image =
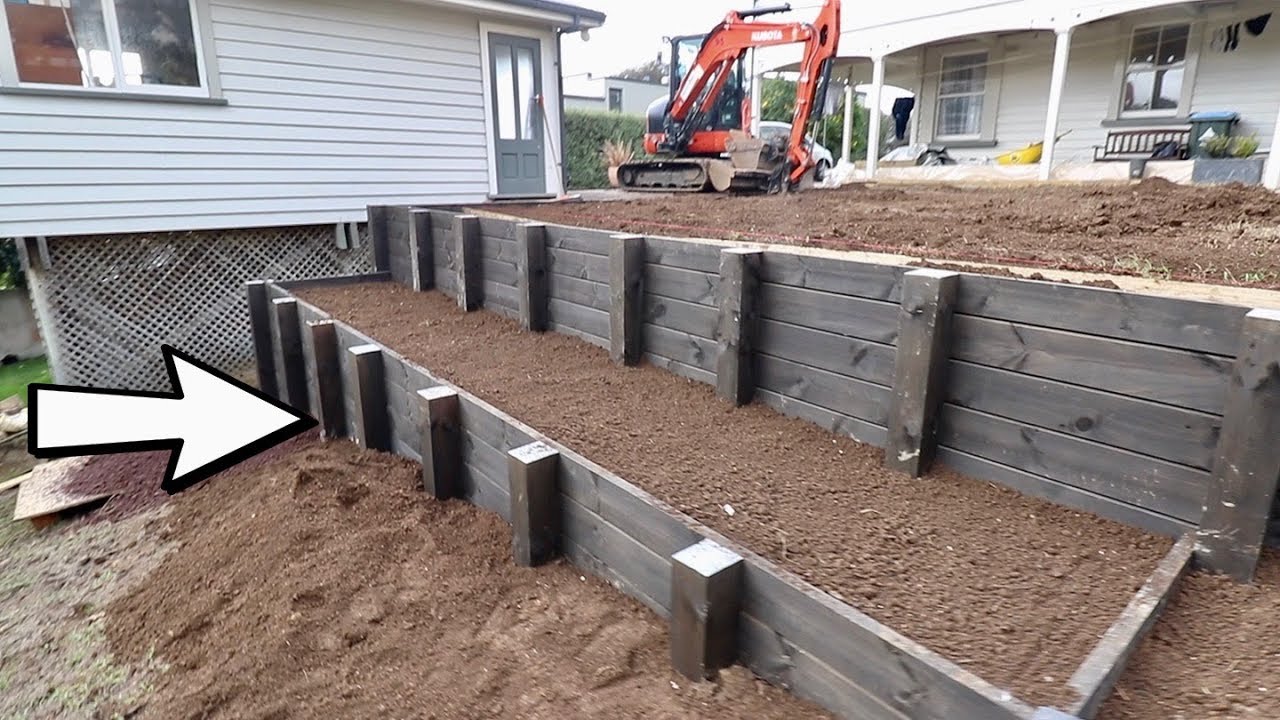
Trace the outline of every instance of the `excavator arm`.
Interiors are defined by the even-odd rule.
[[[791,10],[789,5],[744,11],[732,11],[707,35],[696,58],[675,92],[668,110],[665,149],[677,156],[686,151],[701,127],[708,109],[714,107],[734,67],[749,49],[803,43],[804,50],[787,153],[791,168],[789,179],[794,185],[814,164],[805,140],[807,125],[829,78],[831,60],[838,52],[840,20],[840,0],[827,0],[814,23],[768,23],[751,20],[756,17]]]

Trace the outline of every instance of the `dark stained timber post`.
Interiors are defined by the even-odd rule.
[[[729,248],[720,252],[720,280],[717,293],[719,315],[717,333],[716,386],[718,396],[737,405],[750,403],[755,391],[754,365],[754,336],[757,323],[755,306],[758,284],[758,274],[764,251],[745,248]]]
[[[949,361],[952,315],[958,293],[959,273],[922,269],[904,273],[893,391],[890,402],[885,459],[887,467],[918,477],[928,470],[935,454],[938,417],[945,391],[946,369]]]
[[[458,306],[465,311],[478,310],[482,305],[481,229],[478,217],[469,215],[457,215],[453,220],[454,256]]]
[[[409,247],[412,273],[411,286],[414,290],[421,291],[431,289],[434,285],[434,247],[432,241],[431,215],[429,210],[410,210],[409,219]]]
[[[703,540],[672,555],[670,642],[672,664],[674,669],[686,677],[698,681],[714,679],[720,669],[731,666],[737,659],[737,630],[743,583],[743,558],[730,550],[710,540]]]
[[[314,393],[318,401],[317,408],[322,435],[326,440],[345,436],[346,426],[343,398],[343,382],[336,328],[332,320],[307,322],[311,337],[313,364],[311,375]]]
[[[516,255],[516,275],[520,322],[524,329],[536,332],[547,330],[549,293],[546,260],[546,226],[538,223],[522,223],[515,227]]]
[[[642,353],[642,337],[641,332],[643,296],[644,237],[635,235],[614,235],[611,239],[609,259],[610,313],[610,355],[614,362],[629,365],[638,363]]]
[[[516,564],[527,567],[538,566],[554,558],[559,550],[562,521],[557,479],[559,452],[541,442],[534,442],[508,452],[508,475],[510,490],[511,519],[513,528],[513,553]]]
[[[373,250],[374,272],[388,272],[390,268],[390,257],[388,237],[388,219],[390,208],[386,206],[367,206],[367,218],[369,235]],[[352,242],[353,248],[356,242]]]
[[[280,344],[280,362],[286,402],[293,407],[304,412],[310,412],[304,352],[302,343],[297,302],[294,298],[275,298],[272,303]]]
[[[422,476],[423,490],[437,499],[444,500],[456,497],[460,494],[458,481],[462,466],[460,411],[458,392],[443,386],[436,386],[416,391],[421,411],[419,415],[419,432],[422,461]]]
[[[245,285],[248,298],[249,314],[257,371],[257,383],[260,390],[270,396],[280,399],[280,393],[276,378],[271,326],[271,310],[265,281],[250,281]]]
[[[349,348],[351,370],[353,377],[349,385],[354,395],[356,414],[356,442],[364,449],[390,451],[390,429],[384,377],[383,353],[379,346],[370,344]]]
[[[1222,426],[1205,508],[1197,534],[1196,560],[1198,564],[1212,571],[1226,574],[1240,582],[1252,582],[1280,479],[1280,310],[1257,309],[1248,313],[1244,322],[1241,347],[1229,383]]]

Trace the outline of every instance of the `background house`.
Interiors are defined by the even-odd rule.
[[[344,273],[368,269],[370,258],[362,242],[367,204],[470,204],[494,197],[553,196],[562,193],[560,35],[601,25],[602,13],[548,0],[181,0],[141,6],[125,0],[9,0],[0,18],[0,236],[19,239],[56,378],[63,383],[164,386],[158,343],[171,342],[230,370],[252,360],[242,286],[246,279]]]
[[[666,82],[634,80],[615,77],[608,77],[599,82],[601,94],[588,94],[566,95],[566,108],[619,112],[627,114],[645,115],[650,104],[655,100],[668,97],[669,89]]]
[[[1204,1],[1132,0],[1104,3],[1093,0],[1015,0],[996,3],[965,2],[945,11],[919,16],[906,7],[899,17],[867,27],[846,27],[840,50],[854,83],[867,83],[872,106],[887,85],[905,89],[915,96],[915,106],[907,123],[907,141],[945,144],[954,156],[986,160],[1049,137],[1066,136],[1046,146],[1045,159],[1030,177],[1069,173],[1073,166],[1092,165],[1098,148],[1107,148],[1109,134],[1138,130],[1188,132],[1190,115],[1203,111],[1228,111],[1240,114],[1235,135],[1256,135],[1264,154],[1272,149],[1280,110],[1280,87],[1271,70],[1280,65],[1280,17],[1270,17],[1280,3],[1263,0]],[[1117,163],[1103,173],[1124,177],[1128,169]],[[1272,163],[1270,178],[1274,186],[1280,167]],[[869,175],[878,169],[872,160]]]

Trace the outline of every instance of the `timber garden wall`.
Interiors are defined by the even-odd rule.
[[[1280,324],[1264,310],[1245,323],[1251,308],[1137,294],[1098,288],[859,262],[772,245],[750,260],[743,329],[744,402],[752,399],[887,450],[891,466],[902,455],[912,456],[899,468],[915,474],[926,470],[933,457],[965,474],[1173,537],[1198,527],[1208,506],[1221,516],[1220,492],[1234,493],[1231,467],[1256,474],[1260,488],[1280,463],[1276,448],[1260,434],[1275,413],[1275,380],[1264,377],[1276,358],[1257,354],[1280,335]],[[533,229],[545,255],[546,327],[610,347],[610,249],[615,233],[486,216],[477,218],[445,209],[371,208],[382,270],[413,286],[417,237],[432,237],[427,276],[444,292],[456,295],[460,276],[480,289],[468,295],[468,304],[519,318],[520,234]],[[722,250],[743,244],[644,236],[639,285],[640,328],[636,351],[654,364],[715,386],[727,304],[739,301],[720,292]],[[1231,535],[1253,537],[1280,508],[1257,508],[1230,507]],[[1238,381],[1231,407],[1232,381],[1259,363],[1263,379]],[[902,328],[912,328],[910,353],[898,352]],[[914,397],[921,407],[896,407],[893,398]],[[935,315],[915,332],[925,306]],[[1224,433],[1224,419],[1231,411],[1236,430]],[[1271,521],[1271,539],[1280,539],[1280,521]],[[1255,356],[1239,357],[1250,346]]]
[[[615,234],[430,208],[370,208],[376,274],[316,282],[395,281],[420,290],[437,287],[467,309],[487,308],[520,321],[527,329],[566,332],[608,349],[617,362],[648,361],[712,386],[737,404],[754,400],[885,449],[885,463],[909,474],[923,473],[934,457],[968,474],[1181,539],[1070,680],[1081,698],[1069,708],[1037,710],[656,500],[634,486],[290,294],[292,284],[250,283],[249,298],[262,388],[318,416],[327,437],[346,437],[423,462],[424,488],[439,497],[463,496],[511,523],[517,560],[534,565],[558,551],[672,620],[673,664],[688,675],[736,661],[845,717],[962,718],[1092,718],[1192,560],[1247,580],[1253,572],[1280,475],[1280,329],[1280,313],[1098,289],[856,262],[796,250]],[[731,638],[708,630],[733,617]]]

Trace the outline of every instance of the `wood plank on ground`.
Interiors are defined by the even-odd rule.
[[[889,345],[896,343],[899,330],[898,305],[886,302],[821,291],[810,290],[771,283],[761,283],[759,306],[761,318]]]
[[[955,315],[952,358],[1211,413],[1222,415],[1231,361],[1224,357],[1011,323],[965,315]]]
[[[956,312],[965,314],[1109,337],[1230,356],[1234,355],[1247,308],[1225,304],[1145,295],[1122,291],[1056,283],[980,275],[962,274]]]
[[[953,360],[949,366],[947,401],[960,406],[1024,423],[1096,441],[1108,445],[1206,470],[1211,468],[1222,420],[1219,416],[981,365]]]
[[[940,442],[956,449],[1037,474],[1131,504],[1194,523],[1199,517],[1210,477],[1208,472],[1156,459],[1050,430],[1035,428],[947,403],[941,413]]]
[[[59,459],[37,465],[20,485],[15,504],[13,520],[37,520],[86,506],[112,496],[114,492],[80,492],[67,487],[73,475],[90,460],[86,456]],[[162,478],[157,476],[154,481],[159,484]]]

